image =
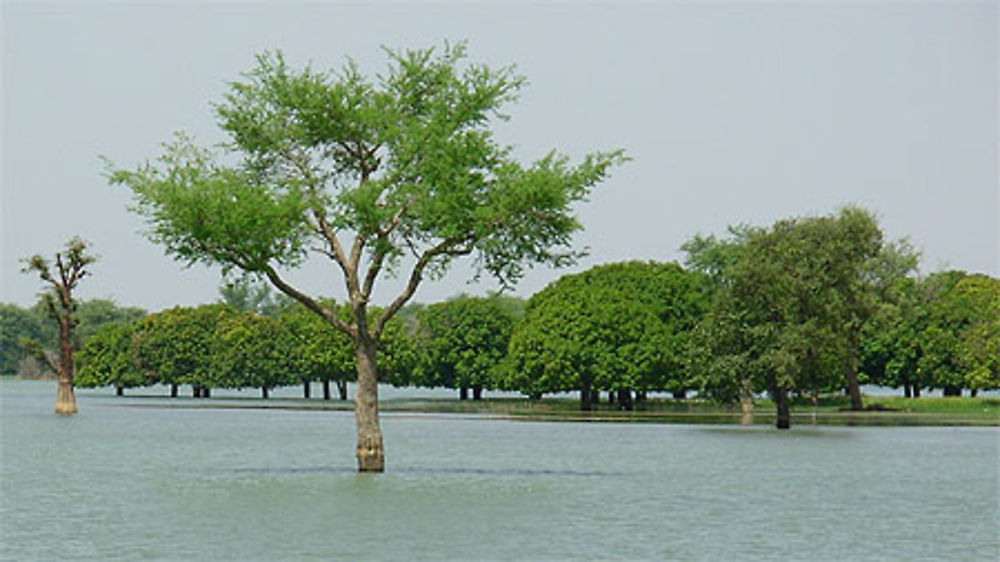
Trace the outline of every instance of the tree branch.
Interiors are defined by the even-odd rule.
[[[348,274],[348,264],[338,237],[323,215],[317,210],[313,208],[313,214],[319,228],[319,232],[329,245],[332,250],[323,253],[329,256],[340,266],[346,277]]]
[[[361,296],[361,289],[358,277],[361,257],[365,246],[365,238],[362,232],[358,232],[354,239],[351,250],[348,264],[345,270],[345,279],[347,287],[352,299],[356,296]]]
[[[367,301],[370,297],[377,277],[383,266],[387,252],[381,248],[377,248],[375,253],[372,258],[372,262],[366,274],[362,290],[363,296]],[[379,230],[378,238],[380,242],[385,242],[391,234],[400,224],[403,216],[407,210],[410,203],[408,202],[399,209],[392,218],[388,225]]]
[[[273,267],[269,265],[266,267],[265,274],[274,286],[282,292],[292,298],[304,305],[305,307],[319,315],[332,326],[353,338],[357,337],[356,329],[339,318],[334,315],[333,312],[324,307],[314,299],[296,289],[284,281]]]
[[[31,339],[23,339],[18,343],[25,349],[37,360],[41,362],[53,373],[59,373],[58,367],[49,354],[38,341]]]
[[[372,335],[374,339],[378,340],[388,321],[413,295],[423,278],[423,273],[426,268],[435,257],[442,255],[456,256],[470,254],[474,249],[470,246],[458,247],[466,239],[445,239],[437,245],[425,251],[421,256],[411,272],[407,286],[404,290],[382,314],[376,322]]]

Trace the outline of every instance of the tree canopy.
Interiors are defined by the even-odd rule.
[[[860,402],[857,378],[857,361],[860,345],[858,333],[875,312],[876,304],[874,265],[883,247],[883,235],[871,213],[848,206],[834,216],[784,219],[767,228],[746,229],[720,249],[719,244],[694,244],[687,246],[692,262],[723,263],[716,274],[723,279],[711,312],[698,331],[696,356],[704,393],[729,401],[766,389],[774,397],[778,410],[778,427],[788,427],[788,391],[813,392],[844,386],[851,388],[852,402]],[[727,259],[699,259],[708,250]]]
[[[420,353],[416,374],[411,382],[421,386],[460,389],[462,398],[466,398],[468,389],[472,388],[477,399],[483,389],[496,388],[503,362],[506,355],[512,329],[520,316],[521,301],[498,295],[477,298],[463,295],[446,301],[430,305],[420,310],[416,338]]]
[[[511,66],[498,69],[467,62],[464,42],[439,49],[388,51],[389,68],[371,81],[350,61],[338,71],[328,73],[290,67],[280,52],[259,54],[255,67],[234,83],[216,108],[219,126],[228,137],[223,153],[199,147],[184,134],[166,146],[159,160],[130,170],[110,167],[110,181],[129,187],[135,198],[134,210],[148,219],[150,238],[164,246],[169,254],[186,263],[204,263],[263,277],[354,340],[359,383],[355,401],[359,432],[359,470],[383,471],[384,456],[377,406],[377,347],[390,318],[411,299],[424,277],[441,277],[457,257],[473,255],[478,273],[489,273],[505,287],[517,281],[531,264],[567,265],[580,254],[571,247],[572,234],[581,228],[572,211],[624,156],[621,151],[593,153],[572,166],[568,157],[552,152],[526,166],[513,157],[513,148],[496,142],[491,127],[526,82]],[[282,270],[300,265],[310,254],[325,256],[338,267],[352,310],[346,319],[286,280]],[[409,267],[405,288],[375,316],[368,313],[375,285],[383,271],[398,272],[405,262]]]
[[[565,276],[532,297],[528,302],[523,321],[514,329],[510,345],[510,370],[506,386],[529,394],[581,390],[581,407],[589,409],[593,390],[682,390],[687,386],[685,361],[688,333],[707,306],[707,279],[698,273],[686,271],[676,264],[627,262],[596,267],[580,274]]]

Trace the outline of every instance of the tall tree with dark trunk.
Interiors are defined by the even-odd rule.
[[[412,297],[425,277],[440,278],[457,258],[473,254],[477,266],[507,286],[517,281],[529,264],[568,265],[580,254],[570,248],[572,234],[581,227],[571,211],[624,155],[619,151],[589,155],[577,166],[553,152],[527,167],[514,159],[512,148],[496,142],[490,127],[504,105],[515,100],[525,81],[510,67],[495,69],[465,62],[466,46],[389,53],[389,69],[372,81],[350,61],[339,72],[325,73],[290,68],[280,53],[259,55],[256,67],[235,83],[216,109],[220,126],[229,138],[224,159],[182,137],[167,147],[158,164],[110,171],[111,182],[128,186],[135,194],[136,210],[150,221],[152,238],[180,261],[208,263],[260,276],[352,339],[358,376],[355,406],[358,435],[356,454],[360,471],[384,471],[385,458],[377,404],[377,351],[388,322]],[[289,283],[283,270],[300,265],[311,252],[331,260],[343,282],[352,316],[343,320],[318,298]],[[375,286],[383,272],[397,272],[405,265],[409,269],[404,289],[377,315],[369,314]]]
[[[776,403],[778,428],[790,427],[789,392],[816,392],[838,386],[849,388],[853,408],[862,407],[858,379],[859,331],[875,312],[874,264],[882,250],[882,234],[873,216],[860,208],[846,207],[834,216],[783,219],[768,228],[734,230],[731,242],[699,237],[684,247],[690,254],[689,263],[698,264],[718,280],[713,309],[696,332],[693,356],[705,393],[727,401],[745,400],[750,394],[767,390]]]
[[[37,254],[25,260],[24,273],[36,273],[48,286],[42,296],[48,315],[59,325],[59,360],[56,366],[44,352],[38,354],[58,376],[58,386],[55,413],[62,415],[72,415],[78,413],[73,387],[74,367],[73,362],[74,340],[73,331],[75,323],[74,313],[76,305],[73,293],[80,280],[89,275],[88,266],[96,260],[96,256],[87,253],[87,243],[78,237],[74,237],[67,243],[64,251],[56,253],[54,263]]]

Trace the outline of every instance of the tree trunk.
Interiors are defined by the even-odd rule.
[[[601,394],[599,390],[593,390],[591,393],[591,403],[595,406],[600,404],[601,398]]]
[[[913,398],[918,400],[921,396],[921,389],[919,385],[920,384],[914,384],[913,387]]]
[[[460,389],[459,394],[460,400],[468,400],[468,387],[464,386],[461,386]]]
[[[323,391],[323,400],[331,400],[331,390],[330,383],[329,379],[324,379],[322,383]]]
[[[193,398],[201,398],[202,396],[202,390],[200,386],[196,384],[192,386],[192,394]]]
[[[850,396],[851,404],[851,410],[864,410],[863,402],[858,379],[858,367],[856,357],[852,356],[848,358],[846,369],[846,373],[847,390]]]
[[[634,410],[631,391],[628,389],[618,389],[618,398],[619,408],[622,410],[630,411]]]
[[[972,398],[976,398],[978,395],[978,389],[971,389],[971,396]]]
[[[75,399],[74,389],[70,381],[60,376],[58,383],[57,392],[57,397],[55,409],[55,413],[61,415],[72,415],[78,412]]]
[[[589,411],[592,409],[591,396],[591,391],[588,385],[582,385],[580,392],[580,411]]]
[[[777,429],[790,429],[790,411],[789,400],[787,390],[779,386],[775,388],[774,397],[777,413],[776,425]]]
[[[912,390],[910,385],[908,384],[904,384],[904,397],[907,398],[912,398]]]
[[[311,396],[311,381],[307,380],[303,381],[303,388],[304,398],[308,400]]]
[[[359,472],[384,472],[385,456],[378,412],[378,395],[376,346],[367,333],[367,327],[361,325],[355,343],[355,350],[358,380],[355,396],[355,410],[358,433],[358,441],[356,451]]]
[[[170,397],[173,398],[177,398],[178,396],[178,385],[176,384],[171,384],[170,387],[171,388],[170,393]]]
[[[338,381],[337,386],[340,400],[344,401],[348,400],[348,385],[346,381]]]
[[[673,399],[678,400],[685,400],[686,398],[686,391],[684,390],[673,391]]]
[[[613,407],[615,403],[615,391],[613,390],[609,390],[608,393],[608,404]]]
[[[541,400],[543,393],[539,392],[532,392],[529,397],[531,401],[537,401]]]
[[[66,309],[60,318],[60,360],[58,372],[57,400],[54,411],[60,415],[72,415],[78,412],[76,404],[73,383],[72,333],[71,328],[70,310]]]
[[[482,386],[473,386],[473,400],[482,400],[483,389]]]
[[[741,413],[741,417],[740,424],[743,426],[748,426],[753,424],[754,404],[752,396],[748,393],[742,393],[740,397]]]
[[[962,389],[959,387],[950,385],[946,385],[943,389],[943,396],[948,397],[961,397],[962,393]]]
[[[645,391],[636,391],[636,395],[635,400],[637,404],[640,403],[645,402],[647,399],[647,392]]]
[[[269,391],[267,387],[262,385],[261,390],[261,398],[264,399],[268,399],[269,397]]]
[[[202,390],[202,398],[211,398],[211,387],[203,387]]]
[[[124,387],[118,386],[116,386],[116,395],[120,397],[123,396],[124,396]]]

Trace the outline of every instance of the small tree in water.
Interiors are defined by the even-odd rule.
[[[54,263],[37,254],[25,260],[24,273],[35,273],[49,286],[42,294],[42,300],[48,315],[59,325],[59,359],[57,364],[45,353],[37,342],[28,344],[58,377],[58,386],[55,413],[62,415],[72,415],[77,413],[73,384],[74,371],[73,362],[74,341],[73,332],[75,321],[73,315],[76,305],[72,293],[81,279],[89,275],[86,267],[95,261],[96,257],[86,253],[88,244],[78,237],[74,237],[67,243],[65,251],[56,253]]]
[[[158,165],[111,171],[111,181],[132,189],[137,211],[151,222],[151,238],[185,263],[201,262],[262,277],[352,339],[358,378],[355,407],[358,430],[357,456],[359,471],[384,471],[383,441],[378,420],[376,354],[390,318],[409,301],[425,277],[440,277],[458,257],[473,255],[479,268],[507,286],[517,281],[530,263],[568,265],[579,255],[570,248],[571,235],[581,227],[571,209],[623,158],[621,151],[588,155],[577,167],[554,152],[525,167],[513,157],[513,149],[496,142],[489,126],[525,83],[510,67],[494,70],[484,65],[464,64],[465,46],[461,44],[444,48],[390,53],[389,70],[372,82],[350,61],[338,74],[290,69],[280,54],[258,56],[256,68],[234,83],[217,110],[220,127],[229,135],[225,164],[211,151],[198,148],[185,138],[167,147]],[[332,261],[344,284],[352,314],[340,318],[320,297],[308,294],[288,282],[280,270],[300,265],[311,251]],[[384,272],[398,270],[406,258],[410,264],[405,287],[381,312],[369,308],[376,282]]]

